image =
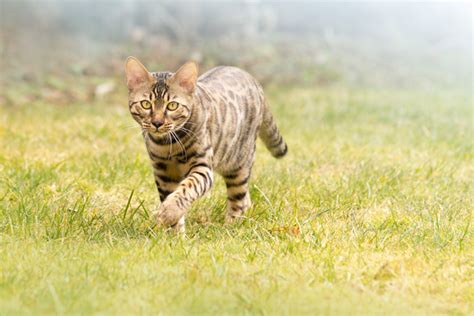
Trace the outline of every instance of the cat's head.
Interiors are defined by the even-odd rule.
[[[172,132],[181,129],[189,119],[191,115],[193,104],[193,94],[195,89],[198,72],[197,65],[193,62],[187,62],[174,73],[163,72],[161,73],[150,73],[135,57],[129,57],[126,62],[125,69],[127,84],[129,91],[129,109],[132,116],[141,126],[143,130],[156,136],[160,137],[165,136]]]

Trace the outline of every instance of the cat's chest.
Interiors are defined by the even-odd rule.
[[[166,166],[165,170],[163,170],[167,175],[173,178],[178,178],[176,179],[183,178],[185,174],[186,175],[189,169],[188,164],[186,163],[181,163],[174,159],[170,159],[172,160],[169,160],[164,163]]]
[[[168,151],[167,153],[161,152],[157,153],[157,152],[150,152],[150,158],[153,164],[164,173],[171,177],[176,178],[180,178],[184,176],[189,170],[189,161],[186,156],[187,155],[179,154],[180,155],[170,157]]]
[[[174,161],[178,159],[183,159],[186,155],[183,149],[183,145],[178,142],[171,143],[171,144],[163,142],[164,143],[158,143],[150,138],[145,138],[145,144],[149,153],[151,157],[159,158],[161,160],[167,160]]]

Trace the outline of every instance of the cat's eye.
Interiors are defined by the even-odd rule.
[[[170,102],[169,104],[168,102],[167,108],[169,111],[173,111],[177,109],[179,104],[176,102]]]
[[[150,102],[146,100],[142,100],[144,101],[140,101],[142,102],[140,103],[143,108],[146,109],[150,109],[152,106],[151,102]]]

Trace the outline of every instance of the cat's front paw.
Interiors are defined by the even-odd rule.
[[[183,218],[184,214],[185,214],[185,210],[184,210],[173,203],[166,203],[166,201],[162,204],[161,204],[157,211],[157,220],[158,224],[164,226],[168,227],[177,225],[181,218]]]

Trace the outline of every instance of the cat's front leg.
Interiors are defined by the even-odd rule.
[[[184,232],[184,224],[185,220],[184,220],[186,212],[187,212],[187,208],[184,207],[177,204],[176,200],[172,202],[172,199],[168,199],[162,202],[157,211],[157,221],[160,226],[170,227],[174,229],[178,232]]]
[[[160,198],[161,204],[165,203],[164,202],[171,193],[175,191],[178,186],[180,181],[175,179],[164,173],[168,167],[164,163],[159,164],[155,163],[154,166],[154,171],[155,181],[158,191]],[[177,223],[171,226],[176,232],[181,233],[185,233],[185,216],[183,215],[178,221]],[[158,216],[163,211],[164,207],[159,206],[157,209]],[[172,206],[168,206],[167,209],[168,209]],[[167,213],[173,213],[172,211]]]
[[[175,191],[168,195],[159,208],[157,214],[158,223],[165,226],[171,226],[180,225],[180,221],[184,216],[192,203],[194,201],[206,193],[213,186],[213,172],[207,163],[200,162],[191,166],[186,176],[179,184]],[[182,221],[184,227],[184,218]]]

